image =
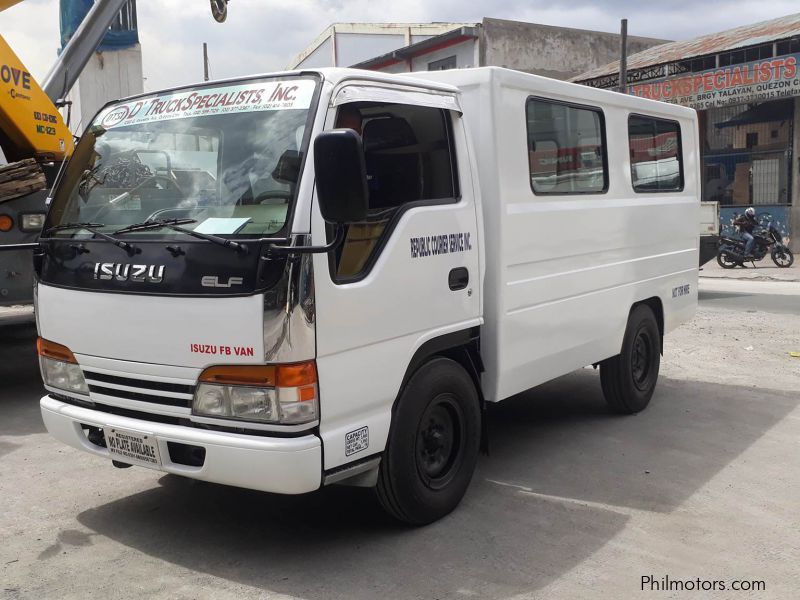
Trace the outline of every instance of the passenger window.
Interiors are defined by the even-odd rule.
[[[537,194],[571,194],[604,193],[608,187],[608,174],[605,144],[605,131],[602,110],[536,98],[529,98],[526,105],[530,180],[533,192]]]
[[[336,126],[353,129],[362,136],[369,191],[369,205],[366,221],[348,224],[345,241],[334,257],[332,271],[338,281],[351,281],[365,275],[384,243],[391,233],[391,222],[409,206],[433,203],[455,202],[458,195],[454,159],[452,153],[449,115],[442,109],[396,104],[362,102],[342,105],[337,115]]]
[[[635,192],[655,192],[678,191],[683,189],[680,128],[677,122],[641,116],[630,116],[629,121],[629,142],[632,184]]]

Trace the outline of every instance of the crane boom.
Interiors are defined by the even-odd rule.
[[[0,0],[0,12],[1,12],[20,2],[22,0]]]
[[[127,0],[97,0],[59,56],[40,87],[4,39],[0,35],[0,143],[8,161],[14,161],[32,157],[48,160],[62,160],[68,157],[73,149],[73,138],[56,106],[58,100],[63,99],[72,87],[91,56],[102,40],[114,18]],[[18,3],[21,0],[0,0],[0,12]]]
[[[43,81],[42,88],[53,103],[65,97],[75,83],[92,54],[97,48],[108,31],[110,25],[127,0],[97,0],[87,14],[60,54]]]

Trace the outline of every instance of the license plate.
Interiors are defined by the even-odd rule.
[[[127,463],[155,468],[159,468],[161,464],[160,454],[156,438],[152,434],[111,427],[104,427],[104,433],[107,447],[112,459]]]

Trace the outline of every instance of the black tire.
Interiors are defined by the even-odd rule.
[[[651,308],[646,305],[637,305],[630,313],[620,354],[602,362],[600,366],[600,376],[603,393],[607,403],[612,411],[621,414],[634,414],[644,409],[649,403],[656,385],[660,365],[661,335],[655,316]]]
[[[791,267],[794,261],[793,253],[787,248],[781,249],[772,249],[771,256],[772,260],[778,267],[783,268],[787,268]]]
[[[393,517],[408,524],[421,525],[430,523],[448,514],[458,505],[470,483],[478,458],[481,433],[481,413],[477,391],[469,374],[457,362],[438,356],[424,365],[413,375],[399,397],[394,412],[387,445],[380,466],[376,492],[381,505]]]
[[[717,253],[716,259],[718,263],[722,268],[727,269],[732,269],[736,267],[739,263],[730,257],[727,251],[721,251]]]

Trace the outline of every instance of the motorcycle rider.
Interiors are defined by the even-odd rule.
[[[755,241],[753,234],[754,230],[758,224],[755,215],[755,209],[752,207],[748,207],[743,215],[739,215],[734,221],[733,223],[740,231],[746,242],[744,253],[745,255],[745,259],[752,260],[753,258],[752,252]]]

